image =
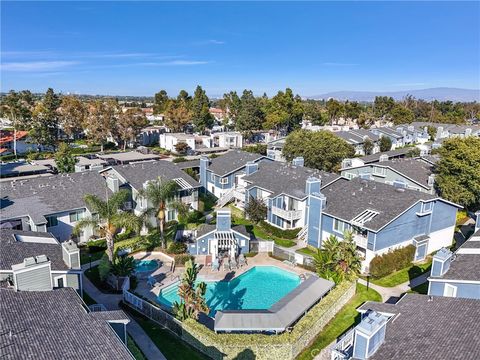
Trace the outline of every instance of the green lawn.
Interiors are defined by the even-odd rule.
[[[147,359],[137,345],[133,339],[129,336],[127,338],[127,346],[129,350],[132,354],[136,360],[145,360]]]
[[[245,225],[248,231],[253,233],[256,238],[267,240],[272,240],[278,245],[284,247],[291,247],[297,244],[293,240],[277,237],[269,234],[259,225],[253,224],[248,220],[242,217],[233,216],[233,223],[236,225]]]
[[[123,310],[127,312],[144,330],[155,344],[165,356],[168,360],[206,360],[207,358],[178,338],[169,331],[164,329],[154,322],[146,318],[137,312],[131,309],[127,306],[123,306]]]
[[[417,264],[412,264],[412,266],[406,268],[395,272],[382,278],[378,279],[374,279],[370,278],[371,282],[377,285],[385,287],[393,287],[406,282],[412,279],[421,275],[430,270],[431,266],[432,259],[428,258],[425,263]]]
[[[306,247],[304,248],[299,249],[295,252],[302,254],[305,254],[313,257],[313,256],[317,254],[317,251],[315,251],[308,247]]]
[[[315,339],[312,344],[303,351],[297,358],[297,360],[312,360],[319,352],[319,351],[327,346],[341,335],[360,321],[360,314],[355,310],[366,301],[382,301],[380,294],[370,288],[367,292],[367,287],[357,283],[356,293],[352,298],[336,315],[325,327],[319,335]]]
[[[88,249],[86,248],[81,248],[80,251],[80,260],[82,265],[87,264],[91,261],[93,262],[97,260],[100,260],[105,253],[105,251],[96,251],[98,252],[89,253]],[[89,255],[91,255],[91,259],[90,257]]]
[[[424,283],[415,287],[408,291],[408,293],[414,293],[426,295],[428,292],[428,285],[429,285],[428,281]]]

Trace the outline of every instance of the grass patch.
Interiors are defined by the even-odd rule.
[[[133,339],[129,336],[127,336],[127,346],[129,350],[132,354],[136,360],[145,360],[147,359],[142,352]]]
[[[112,289],[109,285],[101,281],[99,274],[99,271],[98,266],[96,266],[89,269],[84,272],[84,273],[87,278],[102,292],[105,293],[119,293],[119,291],[116,291]]]
[[[123,305],[122,309],[130,315],[143,329],[168,360],[206,360],[207,358],[192,348],[169,331],[166,330],[156,323],[148,319],[139,313],[133,310],[127,306]]]
[[[95,300],[84,291],[83,292],[83,300],[87,306],[92,305],[98,303]]]
[[[357,283],[356,288],[356,293],[350,300],[335,316],[318,335],[310,346],[305,349],[297,358],[297,360],[312,360],[318,353],[322,349],[323,349],[349,329],[360,322],[360,314],[355,310],[366,301],[382,301],[381,295],[377,292],[370,288],[367,292],[367,287]]]
[[[302,254],[308,255],[313,257],[314,256],[317,254],[317,251],[315,251],[308,247],[306,247],[304,248],[299,249],[295,252]]]
[[[370,278],[370,281],[375,284],[384,287],[393,287],[406,282],[425,273],[429,271],[431,267],[432,259],[428,258],[425,263],[417,264],[412,264],[411,266],[395,272],[382,278],[376,279]]]
[[[428,288],[429,284],[428,281],[424,283],[413,288],[406,293],[413,293],[427,295],[428,293]]]
[[[97,260],[100,260],[105,253],[105,251],[99,251],[91,253],[89,252],[88,248],[84,247],[80,249],[80,261],[82,265],[87,264],[89,264],[90,261],[93,262]],[[90,257],[91,254],[91,259]]]

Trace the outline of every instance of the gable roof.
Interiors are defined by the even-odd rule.
[[[369,310],[396,315],[386,323],[386,330],[385,341],[369,359],[376,360],[390,359],[395,360],[406,360],[429,359],[444,360],[459,359],[472,360],[480,358],[480,300],[445,297],[433,297],[429,302],[429,296],[416,294],[406,294],[395,304],[386,304],[374,302],[367,302],[357,309],[361,312]]]
[[[385,152],[381,152],[361,157],[359,159],[363,161],[365,164],[375,162],[379,162],[380,156],[385,155],[390,159],[395,158],[403,157],[413,148],[409,147],[404,147],[406,148],[403,148],[392,150]]]
[[[0,270],[11,270],[11,266],[23,262],[25,258],[38,256],[41,255],[46,255],[51,264],[51,270],[67,270],[69,269],[63,260],[62,247],[51,233],[45,233],[26,231],[1,229],[0,232]],[[52,241],[48,243],[40,242],[24,242],[17,240],[16,235],[22,236],[26,236],[39,239],[43,238],[47,238]]]
[[[246,152],[237,150],[232,150],[223,155],[210,160],[210,164],[207,169],[219,176],[224,176],[229,174],[237,170],[246,165],[247,162],[252,161],[256,162],[267,157],[259,154]]]
[[[0,212],[2,219],[8,219],[17,217],[30,216],[35,224],[39,224],[46,223],[45,215],[52,214],[77,209],[86,208],[86,204],[83,197],[87,194],[92,194],[104,199],[106,198],[106,192],[111,193],[107,189],[105,180],[97,171],[89,171],[78,173],[53,175],[48,177],[40,177],[2,183],[0,185],[0,191],[1,195],[0,204]]]
[[[72,360],[101,359],[134,359],[105,319],[88,313],[82,300],[73,288],[61,288],[50,291],[33,291],[17,292],[6,289],[0,289],[0,327],[2,331],[0,338],[0,347],[4,356],[14,359],[27,359],[42,358],[54,360],[68,359]],[[128,317],[124,314],[124,318],[128,321]]]
[[[367,210],[379,213],[363,226],[373,231],[378,231],[409,208],[419,201],[423,200],[426,201],[436,199],[436,197],[426,193],[418,191],[406,189],[399,189],[391,185],[355,178],[351,180],[342,178],[332,183],[322,190],[322,194],[326,195],[326,205],[324,213],[349,222]]]
[[[145,182],[155,180],[159,177],[166,181],[168,181],[181,178],[187,182],[191,187],[195,188],[200,187],[199,183],[183,171],[173,163],[169,161],[150,161],[146,162],[141,162],[124,165],[113,166],[112,170],[116,171],[122,177],[132,186],[136,189],[142,189]]]
[[[259,163],[259,169],[252,174],[244,177],[243,180],[251,184],[248,188],[255,186],[259,187],[268,191],[272,192],[272,196],[278,196],[282,193],[299,199],[303,199],[308,195],[305,193],[306,187],[306,180],[311,177],[322,178],[322,188],[341,177],[339,175],[301,166],[295,166],[279,162],[271,162],[264,161]]]
[[[196,239],[198,239],[216,230],[216,225],[210,224],[202,224],[197,230],[196,235]],[[250,238],[250,234],[247,230],[245,226],[246,225],[233,225],[230,229],[248,238]]]

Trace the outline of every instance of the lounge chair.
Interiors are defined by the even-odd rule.
[[[245,254],[240,254],[238,258],[238,263],[240,267],[242,267],[248,264],[247,263],[245,256],[243,255]]]
[[[220,267],[218,260],[219,259],[214,259],[212,263],[212,271],[218,271]]]
[[[291,267],[295,267],[296,265],[295,261],[284,260],[283,263]]]
[[[229,271],[230,269],[230,260],[227,258],[223,260],[223,270],[225,271]]]
[[[237,268],[237,261],[236,263],[235,259],[231,259],[230,262],[230,270],[236,270]]]

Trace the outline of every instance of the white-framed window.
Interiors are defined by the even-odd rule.
[[[48,216],[46,217],[47,223],[47,228],[52,227],[54,227],[58,225],[58,220],[57,216]]]
[[[345,173],[346,178],[350,180],[356,177],[355,176],[355,175],[351,173],[347,173],[349,172]]]
[[[169,210],[167,213],[167,221],[170,221],[175,220],[175,210]]]
[[[422,203],[422,205],[421,212],[423,213],[427,213],[431,211],[432,211],[433,207],[433,202],[425,202],[427,203]]]
[[[67,286],[66,275],[64,275],[60,276],[54,277],[54,287],[62,288]]]
[[[443,296],[448,297],[456,297],[457,291],[457,287],[449,284],[445,284],[444,291],[444,292]]]
[[[333,230],[339,233],[343,233],[345,229],[345,222],[342,221],[337,219],[334,219],[333,224]]]
[[[225,178],[220,178],[220,184],[228,184],[229,182],[229,178],[227,177],[223,177]]]
[[[83,217],[83,211],[74,211],[69,213],[70,223],[73,223],[78,221],[82,219]]]
[[[386,176],[386,168],[375,166],[373,168],[373,175],[380,176]]]

